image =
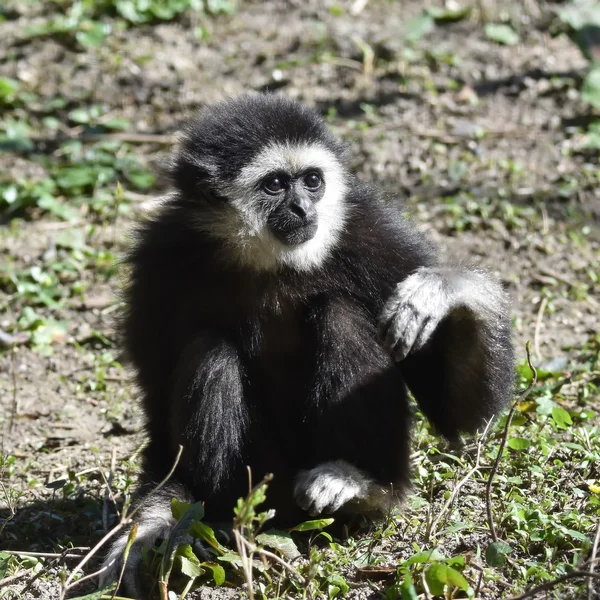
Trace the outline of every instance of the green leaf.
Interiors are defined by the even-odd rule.
[[[578,531],[571,529],[564,529],[564,532],[568,535],[574,539],[578,540],[576,541],[584,542],[588,540],[587,536]]]
[[[51,318],[48,318],[36,329],[32,332],[32,342],[34,346],[49,346],[55,343],[61,343],[65,341],[67,329],[67,324],[61,321],[57,321]]]
[[[600,65],[595,65],[588,73],[583,83],[581,94],[582,100],[583,100],[595,108],[600,110]]]
[[[553,409],[556,405],[554,401],[550,398],[546,397],[542,397],[534,399],[538,405],[536,409],[536,413],[543,415],[551,415]]]
[[[332,573],[327,579],[329,586],[329,597],[331,598],[336,597],[340,592],[344,597],[349,590],[349,586],[346,581],[341,575],[337,573]]]
[[[485,27],[485,34],[487,38],[497,43],[505,45],[516,45],[519,41],[519,36],[509,25],[489,23]]]
[[[203,562],[205,563],[201,563],[201,566],[208,570],[210,570],[212,574],[214,583],[218,586],[222,586],[225,581],[225,571],[222,566],[214,563]]]
[[[301,555],[297,547],[290,534],[286,532],[272,529],[256,536],[256,541],[265,546],[277,550],[288,559],[293,559]]]
[[[178,546],[175,555],[179,559],[181,572],[189,578],[194,579],[201,576],[204,572],[200,565],[200,561],[189,544],[187,544]]]
[[[557,406],[552,409],[552,417],[557,426],[561,429],[567,429],[572,423],[571,417],[568,412],[564,409]]]
[[[137,5],[138,3],[134,0],[116,0],[115,5],[116,10],[123,18],[131,23],[138,24],[145,23],[151,20],[151,14],[139,10]]]
[[[195,579],[203,574],[204,570],[200,566],[200,562],[195,562],[184,556],[179,557],[180,563],[180,568],[182,573],[191,579]]]
[[[160,569],[160,581],[167,582],[170,576],[176,549],[184,535],[193,523],[204,515],[204,508],[202,502],[196,502],[188,507],[184,513],[180,517],[168,536],[164,555],[161,562]],[[172,501],[172,512],[173,510],[173,503],[178,503],[174,498]]]
[[[434,550],[420,552],[414,555],[402,563],[404,567],[405,565],[420,564],[438,561],[444,560],[446,558],[436,549],[432,549]]]
[[[445,563],[452,567],[464,567],[466,562],[465,557],[466,556],[460,555],[452,557],[443,560]]]
[[[334,522],[334,518],[325,518],[321,519],[313,520],[306,521],[292,528],[289,532],[296,531],[301,532],[317,530],[322,529],[330,525]]]
[[[106,182],[114,176],[114,170],[110,168],[97,166],[72,166],[59,169],[55,178],[56,184],[65,191],[70,191],[75,189],[88,188],[94,187],[98,183]]]
[[[208,12],[214,15],[219,14],[227,14],[229,15],[234,14],[237,8],[236,0],[206,0],[206,7]]]
[[[493,567],[502,567],[506,562],[506,558],[512,551],[511,546],[505,542],[501,541],[493,542],[487,547],[485,555],[487,564]]]
[[[341,591],[339,587],[331,585],[329,585],[328,588],[328,596],[329,600],[331,600],[337,596],[340,592]]]
[[[508,447],[514,450],[519,450],[517,451],[528,449],[531,445],[531,441],[527,439],[519,437],[512,437],[507,442]]]
[[[81,28],[75,35],[77,41],[83,46],[87,48],[100,48],[103,44],[107,34],[110,30],[109,26],[103,23],[92,21],[86,21],[81,24]]]
[[[218,541],[215,536],[214,531],[211,527],[200,521],[196,521],[189,529],[189,534],[195,538],[203,541],[219,553],[224,555],[227,551]]]
[[[107,586],[84,596],[73,597],[72,600],[99,600],[103,597],[110,596],[115,589],[116,585],[116,581]]]
[[[84,108],[76,108],[69,112],[68,116],[70,120],[76,123],[82,124],[86,124],[90,122],[91,118],[90,114],[88,109]]]
[[[406,40],[413,43],[419,42],[423,37],[434,29],[435,25],[434,19],[427,13],[420,14],[421,15],[411,19],[405,24]]]
[[[102,125],[106,128],[116,130],[123,130],[127,129],[131,126],[131,122],[128,119],[120,117],[114,117],[110,119],[102,121]]]
[[[24,306],[21,316],[18,321],[18,325],[20,330],[33,330],[43,324],[44,320],[41,316],[37,314],[33,308],[29,306]]]
[[[18,197],[18,192],[17,187],[13,185],[10,185],[2,189],[1,196],[4,201],[8,204],[13,204],[17,201]]]
[[[426,8],[426,12],[433,18],[436,23],[445,23],[456,22],[466,18],[471,14],[471,6],[455,6],[451,8],[445,7],[430,7]]]
[[[400,587],[401,600],[418,600],[418,595],[411,576],[410,572],[406,569],[405,575]]]
[[[77,216],[77,212],[71,207],[61,202],[55,198],[49,195],[45,195],[36,202],[38,206],[61,219],[67,221],[73,221]]]
[[[232,564],[239,568],[243,568],[243,565],[241,557],[238,554],[228,553],[221,556],[217,557],[218,560],[224,562]],[[254,560],[252,563],[253,568],[261,572],[266,571],[269,567],[262,561]]]
[[[142,190],[146,190],[153,186],[156,180],[154,174],[148,171],[139,169],[141,170],[128,170],[124,172],[124,174],[128,181],[132,184],[137,188]]]
[[[430,590],[433,595],[443,595],[444,591],[444,586],[449,586],[458,588],[464,591],[468,590],[470,587],[468,582],[460,572],[442,563],[436,563],[427,568],[425,572],[425,578]]]
[[[179,521],[193,505],[189,503],[178,501],[175,497],[171,501],[171,509],[172,515],[175,520]],[[202,503],[195,503],[200,504],[200,508],[194,509],[197,510],[197,515],[196,519],[199,520],[204,517],[204,509]]]
[[[516,370],[518,376],[524,380],[527,385],[532,381],[533,377],[533,372],[526,361],[517,365]]]
[[[18,81],[7,77],[0,77],[0,100],[8,103],[13,101],[19,89],[20,85]]]
[[[600,26],[600,3],[596,0],[577,0],[572,2],[558,13],[560,20],[575,30],[580,30],[587,26]]]

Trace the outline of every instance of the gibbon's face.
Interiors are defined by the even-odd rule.
[[[296,102],[280,96],[252,94],[217,104],[188,126],[174,162],[173,176],[176,185],[185,196],[194,213],[191,217],[203,232],[224,242],[226,251],[224,257],[259,271],[272,271],[283,265],[303,272],[317,268],[327,259],[343,232],[348,210],[345,201],[348,176],[344,161],[344,145],[332,135],[318,114]],[[217,201],[202,202],[204,191]]]
[[[344,203],[345,187],[343,167],[332,152],[316,143],[272,143],[259,152],[239,173],[226,191],[238,225],[238,239],[244,239],[247,246],[246,250],[256,254],[250,259],[253,265],[267,267],[273,260],[305,271],[321,264],[343,229],[346,210]]]
[[[265,215],[266,227],[273,236],[288,246],[296,246],[314,238],[319,228],[319,215],[317,211],[317,205],[327,189],[322,166],[313,166],[319,161],[311,160],[308,155],[303,162],[301,156],[293,156],[282,147],[263,155],[246,169],[241,184],[246,179],[253,189],[249,191],[248,198],[255,190],[257,208]]]

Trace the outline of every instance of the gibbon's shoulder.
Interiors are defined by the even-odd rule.
[[[417,266],[429,266],[436,262],[436,247],[421,231],[418,226],[407,214],[404,203],[385,194],[376,185],[358,182],[350,187],[346,198],[348,213],[344,238],[339,250],[342,255],[350,256],[362,263],[368,262],[390,269],[393,274],[398,271],[405,272]]]

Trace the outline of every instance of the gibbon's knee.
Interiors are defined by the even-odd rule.
[[[426,415],[447,439],[454,439],[462,432],[472,433],[496,415],[509,401],[513,391],[512,365],[514,361],[507,295],[499,284],[484,272],[478,269],[427,268],[419,270],[398,285],[384,307],[380,322],[380,333],[385,345],[397,360],[410,388]]]

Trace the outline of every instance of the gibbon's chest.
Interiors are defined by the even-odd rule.
[[[316,339],[314,325],[309,317],[307,308],[290,305],[281,307],[276,311],[268,311],[262,314],[256,321],[254,360],[266,377],[274,382],[279,379],[295,381],[298,377],[307,375],[306,371],[314,358],[315,343]]]
[[[299,406],[313,403],[316,388],[340,392],[344,389],[350,390],[365,377],[375,377],[393,364],[377,338],[376,325],[368,314],[345,300],[319,297],[312,302],[279,304],[277,310],[265,311],[254,321],[252,349],[249,353],[249,372],[254,387],[259,381],[261,394],[275,402],[292,402]]]

